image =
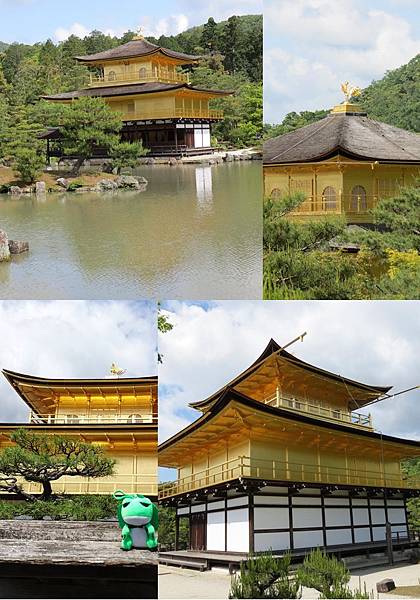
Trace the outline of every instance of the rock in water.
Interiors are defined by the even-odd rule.
[[[119,177],[118,177],[116,181],[118,188],[122,188],[139,190],[143,189],[137,178],[132,176],[123,175]]]
[[[9,242],[7,234],[4,231],[0,230],[0,262],[9,260],[10,258]]]
[[[103,191],[111,191],[116,190],[118,186],[117,183],[110,179],[103,179],[99,181],[98,181],[96,185],[96,190],[100,192]]]
[[[29,243],[24,241],[21,241],[9,240],[9,243],[8,243],[10,254],[20,254],[24,252],[29,251]]]
[[[46,192],[46,185],[44,181],[37,181],[35,185],[35,190],[37,195],[44,195]]]

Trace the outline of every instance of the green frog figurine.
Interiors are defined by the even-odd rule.
[[[120,490],[117,490],[112,497],[118,501],[118,520],[122,535],[121,548],[126,551],[136,548],[148,549],[153,551],[157,550],[158,511],[156,506],[152,503],[150,499],[140,494],[127,494]]]

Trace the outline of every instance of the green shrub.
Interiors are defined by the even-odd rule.
[[[31,516],[35,519],[41,519],[45,516],[49,516],[59,520],[92,521],[104,518],[116,516],[116,502],[111,496],[93,495],[67,496],[48,501],[37,500],[34,502],[12,501],[6,500],[0,501],[0,519],[12,519],[17,516],[26,515]]]
[[[66,191],[71,192],[73,192],[77,190],[78,189],[83,187],[83,183],[79,181],[75,180],[68,185]]]

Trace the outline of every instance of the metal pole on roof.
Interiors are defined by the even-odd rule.
[[[299,341],[303,342],[303,338],[307,335],[307,332],[305,332],[303,333],[285,345],[281,347],[279,351],[283,350],[290,346],[296,342]]]

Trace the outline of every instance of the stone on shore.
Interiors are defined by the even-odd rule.
[[[10,258],[10,253],[8,236],[7,236],[6,232],[0,230],[0,262],[9,260]]]
[[[18,195],[22,194],[22,189],[18,186],[11,186],[9,190],[9,193],[13,195]]]
[[[65,189],[67,189],[68,185],[69,185],[69,181],[65,178],[58,178],[56,181],[57,185]]]
[[[9,240],[9,244],[8,242],[10,254],[21,254],[21,253],[29,251],[29,243],[24,241],[21,241]]]
[[[43,181],[37,181],[35,185],[35,191],[37,195],[44,195],[46,192],[46,183]]]

